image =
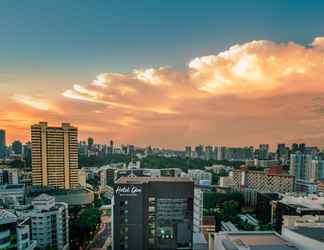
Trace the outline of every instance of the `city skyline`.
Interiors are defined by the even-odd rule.
[[[324,38],[320,2],[316,6],[308,5],[306,1],[281,3],[275,1],[259,4],[255,1],[234,1],[218,3],[208,1],[203,6],[192,1],[187,4],[143,1],[144,8],[127,1],[123,3],[108,3],[99,0],[96,4],[67,3],[54,6],[49,3],[37,2],[37,7],[15,1],[0,3],[3,14],[0,19],[5,25],[4,38],[0,51],[3,56],[0,61],[0,128],[6,130],[8,143],[18,139],[25,141],[30,140],[30,126],[40,121],[47,121],[55,126],[63,122],[70,122],[78,127],[81,141],[90,136],[100,143],[107,143],[111,138],[121,144],[152,145],[161,147],[182,149],[187,145],[211,145],[242,146],[269,143],[272,147],[278,143],[303,143],[324,147],[323,108]],[[147,15],[142,17],[144,9]]]

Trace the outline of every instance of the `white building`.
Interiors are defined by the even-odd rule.
[[[61,202],[55,202],[55,198],[46,194],[42,194],[32,200],[33,209],[27,214],[31,217],[32,233],[32,239],[37,240],[37,247],[41,249],[46,249],[47,247],[51,247],[58,250],[65,250],[69,249],[69,237],[68,204]]]
[[[21,221],[18,221],[16,229],[17,245],[17,250],[31,250],[35,248],[36,248],[37,243],[35,240],[31,240],[31,229],[29,223],[30,218],[28,216]]]
[[[233,187],[233,178],[230,174],[230,176],[221,176],[219,179],[219,186],[225,188]]]
[[[193,210],[194,208],[193,217],[193,232],[196,233],[201,232],[202,228],[203,212],[203,191],[199,188],[195,187],[194,190],[194,205]]]
[[[86,187],[87,171],[83,169],[80,169],[78,172],[78,181],[80,186],[82,187]]]
[[[16,205],[23,204],[25,199],[25,186],[22,184],[13,185],[15,184],[9,184],[7,185],[1,185],[0,188],[0,202],[3,204],[5,204],[10,207],[12,206],[13,207]]]
[[[33,250],[36,246],[36,242],[30,239],[30,228],[28,222],[29,217],[20,221],[16,215],[12,213],[7,210],[1,209],[0,212],[0,249],[2,250],[6,249],[29,250]]]
[[[202,180],[203,181],[207,181],[210,185],[212,182],[212,174],[208,172],[198,169],[189,169],[188,172],[188,176],[190,176],[195,183],[196,184],[200,184]]]

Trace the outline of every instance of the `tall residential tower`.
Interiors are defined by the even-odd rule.
[[[4,158],[6,155],[6,135],[5,130],[1,129],[0,130],[0,158]]]
[[[47,122],[41,122],[31,126],[32,152],[32,184],[38,186],[45,186],[68,189],[78,186],[78,171],[77,132],[77,128],[72,126],[68,123],[62,123],[62,127],[49,127]]]

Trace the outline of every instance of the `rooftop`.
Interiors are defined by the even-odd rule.
[[[291,228],[289,229],[296,233],[307,237],[318,241],[324,242],[324,228],[316,227],[299,227],[295,228]]]
[[[17,217],[16,215],[12,213],[7,210],[3,209],[0,209],[0,225],[3,224],[12,223],[17,221]]]
[[[284,195],[282,199],[279,202],[283,204],[285,204],[292,207],[298,208],[302,210],[323,210],[324,212],[324,197],[322,197],[314,195],[304,196],[300,196]]]
[[[116,182],[116,184],[141,184],[151,182],[188,182],[193,183],[192,179],[189,177],[140,177],[122,176],[124,177],[120,177]]]
[[[219,244],[221,242],[222,247],[221,249],[230,250],[248,249],[253,250],[296,250],[299,249],[289,243],[288,241],[284,240],[281,236],[274,232],[270,231],[241,231],[237,232],[222,232],[217,235],[217,240],[214,242]],[[216,248],[213,249],[218,249],[220,248]]]
[[[0,191],[16,190],[24,190],[25,187],[24,184],[8,184],[4,185],[1,185],[0,187]]]
[[[48,195],[44,193],[34,198],[33,201],[49,201],[55,198],[53,197]]]

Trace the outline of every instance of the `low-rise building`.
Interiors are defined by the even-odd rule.
[[[24,250],[33,250],[36,246],[36,242],[31,240],[30,233],[29,218],[25,218],[21,219],[11,212],[7,211],[9,210],[0,209],[0,249],[3,250],[11,249]]]
[[[25,202],[25,186],[22,184],[6,184],[8,185],[4,185],[0,186],[0,203],[4,205],[2,206],[9,207],[14,207],[15,205],[24,204]]]
[[[232,188],[233,186],[233,177],[231,176],[223,176],[219,177],[219,187],[226,188]]]
[[[195,184],[199,184],[203,181],[207,181],[211,186],[212,180],[212,174],[206,171],[205,171],[198,169],[189,169],[188,172],[188,176],[190,176],[195,183]]]
[[[324,197],[314,195],[304,196],[288,195],[284,195],[282,199],[277,201],[272,201],[273,218],[272,218],[274,229],[280,233],[282,228],[289,228],[298,226],[301,223],[309,222],[314,223],[320,223],[324,222]]]
[[[274,192],[285,193],[294,191],[294,176],[288,175],[287,173],[283,172],[281,167],[277,166],[273,166],[267,171],[253,171],[249,170],[246,166],[242,166],[239,170],[235,170],[232,172],[233,180],[233,186],[234,190],[238,191],[242,191],[246,188],[253,189],[259,192]]]
[[[322,227],[298,227],[294,228],[283,228],[282,233],[282,237],[286,239],[298,247],[299,249],[304,250],[317,250],[324,249],[324,228]]]
[[[270,231],[239,231],[237,232],[222,232],[216,233],[210,236],[209,246],[209,250],[247,250],[251,249],[256,250],[298,250],[298,248],[282,237],[278,234],[274,232]]]

